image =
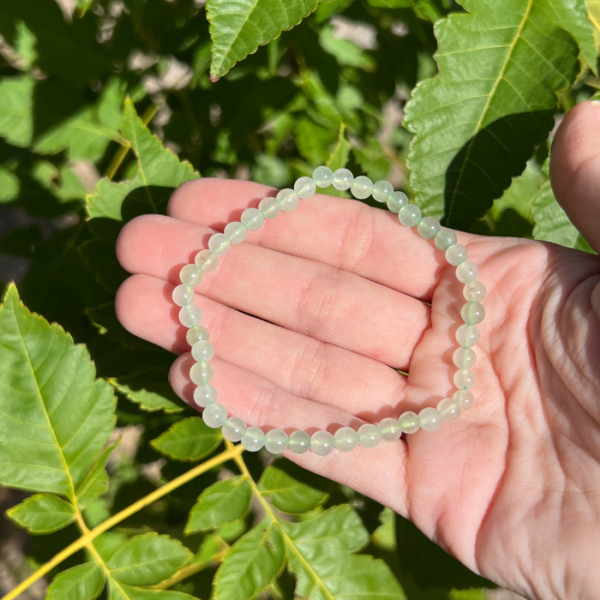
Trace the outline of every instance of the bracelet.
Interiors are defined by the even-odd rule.
[[[384,180],[374,183],[366,176],[355,177],[348,169],[341,168],[334,171],[321,165],[315,169],[312,178],[305,176],[299,178],[292,189],[283,189],[274,197],[262,198],[258,208],[248,208],[242,213],[241,222],[234,221],[227,224],[223,233],[213,233],[208,244],[209,248],[199,252],[195,258],[195,263],[184,266],[180,272],[181,284],[173,290],[173,300],[180,307],[179,322],[189,330],[186,336],[195,362],[190,371],[190,378],[197,386],[194,391],[194,402],[203,409],[202,418],[207,426],[213,428],[222,427],[223,437],[232,442],[241,442],[246,450],[256,452],[264,446],[273,454],[282,454],[287,448],[300,455],[310,449],[319,456],[329,455],[335,448],[346,453],[359,445],[371,449],[383,441],[390,442],[398,440],[402,433],[411,434],[419,430],[436,431],[443,422],[452,422],[473,405],[474,398],[470,390],[475,384],[475,374],[471,369],[477,359],[473,349],[480,337],[476,324],[482,323],[485,313],[482,303],[487,292],[483,284],[477,280],[478,267],[468,260],[467,250],[457,243],[457,233],[440,225],[438,220],[430,216],[422,217],[420,207],[409,203],[406,194],[394,190],[390,182]],[[458,369],[454,376],[457,391],[452,398],[443,398],[436,407],[425,407],[417,414],[412,411],[403,412],[399,418],[385,418],[378,425],[365,423],[356,431],[350,427],[342,427],[333,435],[325,430],[318,430],[311,436],[303,430],[295,430],[289,436],[281,429],[273,429],[266,433],[259,427],[250,427],[239,417],[229,417],[226,408],[217,401],[217,391],[210,383],[215,373],[210,363],[215,353],[208,330],[200,325],[203,313],[194,303],[194,287],[201,283],[203,273],[217,269],[219,257],[227,253],[232,245],[243,242],[248,231],[258,230],[267,219],[274,219],[283,211],[292,211],[298,206],[299,200],[311,198],[318,188],[327,188],[330,184],[337,190],[350,190],[355,198],[363,200],[371,195],[377,202],[386,203],[390,211],[397,213],[400,223],[408,227],[416,227],[421,238],[433,241],[436,247],[444,252],[448,263],[456,267],[456,277],[464,286],[463,294],[466,301],[461,310],[462,324],[455,333],[459,346],[453,354],[453,362]]]

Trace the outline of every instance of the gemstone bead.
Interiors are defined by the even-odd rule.
[[[325,430],[318,430],[311,436],[311,448],[313,452],[319,456],[325,456],[331,453],[335,447],[334,436]]]
[[[461,408],[461,411],[467,411],[473,406],[474,402],[474,397],[472,393],[466,389],[461,389],[455,393],[454,398],[459,404]]]
[[[458,244],[454,244],[446,250],[446,258],[448,263],[454,266],[457,266],[463,262],[467,260],[468,255],[467,250],[463,246]]]
[[[281,454],[287,449],[288,445],[288,436],[283,430],[279,429],[273,429],[266,434],[265,446],[268,451],[274,454]]]
[[[296,430],[290,434],[288,442],[288,446],[291,451],[296,454],[302,454],[306,452],[310,449],[311,445],[311,436],[304,431],[300,430]]]
[[[453,379],[455,385],[459,390],[464,389],[470,390],[475,384],[476,380],[475,373],[469,369],[460,369],[455,372]]]
[[[203,274],[203,271],[196,265],[189,264],[184,266],[181,270],[179,274],[181,283],[185,285],[193,287],[201,283]]]
[[[476,360],[476,356],[474,351],[470,348],[457,348],[453,354],[453,361],[455,365],[460,369],[471,368],[475,364]]]
[[[186,334],[186,340],[189,345],[192,346],[197,342],[201,340],[209,340],[209,331],[203,326],[198,325],[189,329]]]
[[[358,430],[359,442],[361,446],[368,448],[373,448],[377,446],[381,440],[381,433],[378,427],[374,424],[364,423]]]
[[[404,225],[408,227],[412,227],[416,225],[420,222],[422,213],[419,207],[414,204],[405,204],[400,210],[398,214],[400,222]]]
[[[202,319],[203,314],[201,310],[196,305],[190,304],[182,307],[179,313],[179,320],[181,324],[185,327],[190,328],[199,324]]]
[[[194,391],[194,401],[198,406],[202,407],[206,407],[211,404],[215,403],[217,398],[217,390],[210,384],[209,383],[198,385]]]
[[[288,212],[294,210],[298,206],[299,202],[299,197],[297,193],[291,189],[287,188],[279,191],[276,197],[280,204],[282,210]]]
[[[349,452],[357,446],[359,441],[359,437],[356,431],[350,427],[342,427],[337,430],[334,436],[335,445],[337,449],[343,452]]]
[[[480,339],[480,335],[479,331],[476,326],[463,324],[458,329],[456,333],[456,340],[462,347],[467,348],[474,346],[478,343]]]
[[[402,207],[403,206],[408,203],[408,197],[403,192],[397,191],[393,191],[390,195],[387,200],[387,206],[390,211],[397,214]]]
[[[472,301],[470,301],[463,305],[461,309],[461,316],[464,322],[468,325],[476,325],[482,322],[485,316],[485,310],[481,303]]]
[[[214,233],[210,238],[208,243],[209,249],[217,255],[221,255],[225,254],[230,250],[231,244],[228,238],[222,233]]]
[[[436,234],[434,238],[434,242],[437,248],[445,252],[449,248],[457,243],[457,238],[456,234],[453,230],[446,228],[442,227]]]
[[[329,167],[323,166],[318,166],[314,171],[312,177],[316,185],[320,188],[325,188],[330,186],[333,182],[333,171]]]
[[[457,420],[460,416],[461,411],[460,404],[453,398],[444,398],[437,404],[437,409],[441,416],[444,422],[453,422]]]
[[[214,357],[215,353],[214,347],[210,341],[206,340],[200,340],[193,345],[191,353],[193,358],[198,362],[205,361],[210,361]]]
[[[386,202],[394,190],[392,184],[385,180],[381,180],[376,182],[373,186],[372,191],[372,195],[375,200],[382,203]]]
[[[355,198],[360,199],[364,199],[368,198],[371,194],[373,187],[373,183],[371,179],[365,176],[358,176],[353,180],[351,187],[351,192]]]
[[[477,266],[473,263],[469,261],[465,261],[458,265],[456,271],[456,276],[458,280],[462,283],[467,283],[476,280],[479,274],[479,270]]]
[[[421,426],[423,430],[431,432],[437,430],[441,425],[442,421],[442,417],[438,410],[432,407],[428,407],[421,410],[419,414],[419,418]]]
[[[400,416],[399,421],[400,426],[403,432],[409,434],[415,433],[420,428],[420,424],[418,415],[412,411],[406,411]]]
[[[433,217],[427,216],[422,218],[417,227],[417,230],[421,238],[429,240],[434,239],[441,227],[439,221]]]
[[[463,293],[465,300],[470,301],[482,302],[485,298],[487,294],[487,291],[485,287],[481,282],[477,281],[471,281],[464,286]]]
[[[265,219],[273,219],[280,215],[281,207],[279,202],[276,198],[272,198],[264,198],[260,201],[259,205],[259,209],[261,213]]]
[[[225,226],[224,231],[225,236],[229,239],[230,243],[234,244],[238,244],[244,241],[247,233],[246,227],[240,222],[236,221],[232,221]]]
[[[194,384],[200,385],[210,383],[214,376],[214,369],[210,363],[206,362],[198,362],[193,365],[190,370],[190,378]]]
[[[213,403],[204,408],[202,415],[204,423],[209,427],[214,429],[223,426],[227,419],[227,409],[222,405],[217,403]]]
[[[266,437],[264,433],[261,428],[255,427],[249,427],[243,435],[241,439],[241,443],[246,450],[252,452],[256,452],[262,448],[265,443]]]
[[[196,255],[195,260],[196,265],[201,268],[203,272],[209,272],[213,271],[217,268],[218,264],[218,257],[210,250],[202,250]]]
[[[309,177],[304,176],[299,178],[294,185],[294,189],[300,198],[305,199],[311,198],[315,194],[316,190],[316,185],[314,181]]]
[[[248,230],[253,231],[257,230],[263,225],[264,221],[264,217],[258,209],[254,208],[249,208],[244,210],[241,216],[241,221]]]
[[[222,429],[223,437],[228,440],[232,442],[239,442],[247,430],[247,425],[241,418],[237,417],[230,417],[224,424]]]
[[[172,298],[175,304],[182,307],[192,304],[195,295],[194,290],[191,286],[185,285],[180,285],[175,287],[172,294]]]
[[[379,424],[379,428],[381,435],[381,440],[388,442],[392,442],[398,440],[402,432],[399,421],[393,418],[389,417],[382,420]]]
[[[340,168],[335,171],[333,175],[333,185],[335,189],[342,191],[348,190],[352,185],[354,178],[353,174],[348,169],[344,168]]]

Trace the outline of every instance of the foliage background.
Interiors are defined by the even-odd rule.
[[[248,178],[283,188],[326,161],[378,179],[387,178],[450,226],[483,234],[535,237],[590,251],[554,199],[547,177],[548,142],[561,115],[596,92],[599,2],[579,0],[299,0],[240,2],[241,17],[228,13],[232,3],[216,0],[84,0],[56,3],[52,0],[3,0],[0,7],[0,272],[7,294],[0,312],[0,412],[0,503],[8,512],[1,524],[0,592],[5,594],[64,548],[78,550],[57,562],[19,598],[41,598],[60,599],[127,598],[149,600],[284,598],[303,597],[352,600],[361,597],[473,600],[503,593],[450,558],[403,519],[365,497],[261,453],[243,454],[227,445],[169,390],[167,373],[174,356],[128,334],[116,321],[113,296],[126,275],[115,260],[115,240],[124,222],[145,212],[164,212],[171,191],[183,181],[199,176]]]

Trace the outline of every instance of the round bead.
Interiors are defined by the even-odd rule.
[[[232,221],[225,226],[224,231],[225,236],[229,239],[230,243],[237,244],[243,242],[247,234],[247,230],[245,226],[240,222],[236,221]]]
[[[222,233],[214,233],[210,238],[208,243],[209,249],[217,255],[222,255],[228,252],[231,246],[229,239]]]
[[[469,261],[465,261],[457,266],[456,272],[456,276],[458,280],[462,283],[467,283],[476,280],[479,273],[478,267],[473,263]]]
[[[457,348],[453,354],[453,361],[456,367],[460,369],[471,368],[475,364],[476,360],[476,356],[474,351],[470,348]]]
[[[288,445],[288,436],[283,430],[279,429],[273,429],[266,434],[265,446],[268,451],[274,454],[281,454],[287,449]]]
[[[259,209],[261,213],[265,219],[271,219],[275,218],[279,215],[281,211],[281,207],[279,202],[276,198],[272,198],[264,198],[260,201],[259,205]]]
[[[206,407],[211,404],[215,403],[217,398],[217,390],[210,384],[206,383],[198,386],[194,391],[194,401],[198,406],[202,407]]]
[[[202,319],[203,314],[201,310],[197,306],[190,304],[182,307],[179,313],[179,320],[181,324],[185,327],[190,328],[199,324]]]
[[[466,389],[461,389],[454,394],[454,398],[459,404],[462,411],[467,411],[473,406],[474,402],[474,397],[472,393]]]
[[[309,177],[303,176],[296,181],[294,185],[294,189],[300,198],[305,199],[311,198],[315,194],[316,190],[316,185],[314,181]]]
[[[428,407],[421,410],[419,414],[419,418],[421,426],[423,430],[431,432],[437,430],[441,425],[442,421],[442,417],[438,410],[432,407]]]
[[[463,246],[458,244],[454,244],[447,249],[445,254],[448,263],[452,265],[457,266],[467,260],[468,255],[467,250]]]
[[[417,432],[420,426],[419,418],[417,414],[412,411],[406,411],[401,415],[399,419],[399,423],[401,428],[404,433],[411,434]]]
[[[292,211],[298,206],[299,202],[299,196],[293,189],[287,188],[279,191],[276,197],[283,211]]]
[[[213,271],[217,268],[218,264],[218,257],[210,250],[202,250],[196,255],[195,260],[196,265],[201,268],[203,272],[209,272]]]
[[[197,342],[201,340],[209,340],[209,333],[207,329],[202,326],[198,325],[189,329],[186,334],[186,340],[189,345],[192,346]]]
[[[373,187],[373,183],[371,179],[365,176],[358,176],[353,180],[351,187],[351,192],[355,198],[360,199],[364,199],[368,198],[371,194]]]
[[[334,436],[325,430],[318,430],[311,436],[311,448],[313,452],[319,456],[325,456],[331,453],[335,447]]]
[[[204,423],[209,427],[214,429],[223,426],[227,419],[227,409],[222,405],[217,403],[213,403],[204,408],[202,415]]]
[[[205,361],[210,361],[214,357],[215,353],[214,347],[210,341],[206,340],[200,340],[193,345],[191,353],[193,358],[198,362]]]
[[[477,281],[471,281],[464,286],[463,293],[465,300],[470,301],[482,302],[485,298],[487,294],[487,291],[485,287],[481,282]]]
[[[172,294],[172,298],[175,304],[182,307],[189,305],[193,302],[195,294],[194,295],[194,290],[191,286],[185,285],[180,285],[175,287]]]
[[[419,207],[414,204],[405,204],[400,210],[398,214],[400,222],[404,225],[408,227],[412,227],[416,225],[420,222],[422,213]]]
[[[381,180],[374,183],[372,191],[372,195],[375,200],[379,202],[386,202],[394,190],[392,184],[385,180]]]
[[[203,271],[196,265],[189,264],[184,266],[181,270],[179,274],[181,283],[185,285],[193,287],[201,283],[203,274]]]
[[[348,190],[352,185],[354,178],[353,174],[348,169],[344,168],[340,168],[335,171],[333,175],[333,185],[335,189],[342,191]]]
[[[441,227],[439,221],[433,217],[427,216],[422,218],[417,227],[417,230],[421,238],[429,240],[434,238],[440,229]]]
[[[402,207],[403,206],[408,203],[408,197],[403,192],[397,191],[393,191],[389,196],[387,200],[387,206],[390,211],[397,214]]]
[[[261,428],[255,427],[249,427],[243,435],[241,439],[241,443],[246,450],[252,452],[256,452],[264,446],[266,437],[264,433]]]
[[[247,430],[247,425],[241,418],[237,417],[230,417],[224,424],[222,429],[223,437],[228,440],[232,442],[239,442]]]
[[[381,440],[381,433],[378,427],[374,424],[364,423],[358,430],[359,442],[361,446],[368,448],[373,448],[377,446]]]
[[[335,445],[337,449],[343,452],[349,452],[357,446],[359,441],[359,437],[356,431],[350,427],[342,427],[335,432],[334,439]]]
[[[247,230],[254,231],[259,229],[263,225],[264,221],[264,216],[258,209],[254,208],[249,208],[244,210],[241,216],[241,221]]]
[[[304,431],[300,430],[296,430],[290,434],[288,442],[288,446],[290,450],[294,453],[298,454],[302,454],[306,452],[310,449],[311,445],[311,436]]]
[[[480,338],[480,334],[478,329],[474,325],[470,325],[462,324],[458,329],[456,333],[456,340],[462,347],[467,348],[474,346],[479,342]]]
[[[453,380],[455,385],[459,390],[464,389],[469,390],[475,385],[476,381],[475,373],[469,369],[460,369],[455,372]]]
[[[457,243],[457,238],[456,234],[453,230],[446,228],[442,227],[436,234],[434,238],[434,243],[437,248],[445,252],[449,248]]]
[[[312,177],[316,185],[320,188],[325,188],[329,186],[333,183],[333,171],[329,167],[323,166],[318,166],[314,171]]]
[[[381,434],[381,440],[388,442],[392,442],[398,440],[402,432],[399,421],[393,418],[388,417],[382,420],[379,424],[379,430]]]
[[[193,365],[190,370],[190,378],[194,384],[200,385],[210,383],[214,376],[214,369],[210,363],[206,362],[198,362]]]
[[[438,403],[437,408],[438,411],[441,415],[443,422],[453,422],[457,420],[460,416],[461,411],[460,404],[453,398],[444,398]]]
[[[472,301],[470,301],[463,305],[461,309],[461,316],[464,322],[468,325],[476,325],[482,322],[485,316],[485,310],[481,303]]]

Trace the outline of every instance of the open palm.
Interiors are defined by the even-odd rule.
[[[325,456],[285,454],[308,469],[356,489],[411,519],[418,527],[473,570],[528,597],[593,598],[600,583],[598,537],[600,533],[600,370],[600,261],[593,256],[547,244],[519,239],[482,237],[458,233],[488,290],[476,365],[475,407],[433,434],[421,431],[397,442]],[[207,274],[197,289],[195,303],[202,308],[216,351],[214,384],[227,411],[252,425],[312,430],[371,422],[431,405],[454,392],[452,355],[463,302],[462,286],[436,246],[399,224],[397,215],[350,200],[318,195],[247,236],[247,241],[232,248],[216,272]],[[205,179],[184,184],[171,198],[168,217],[148,215],[133,220],[123,229],[117,248],[121,263],[132,275],[119,290],[116,310],[124,326],[135,334],[181,355],[172,366],[171,383],[177,394],[190,403],[193,387],[189,381],[190,355],[171,295],[182,266],[190,261],[211,235],[274,190],[254,183]],[[554,186],[575,194],[582,175],[571,148],[579,123],[593,118],[591,105],[573,111],[556,144],[553,172],[561,171]],[[581,226],[593,244],[599,237],[600,206],[595,206],[591,224]],[[409,371],[408,379],[395,369]]]

